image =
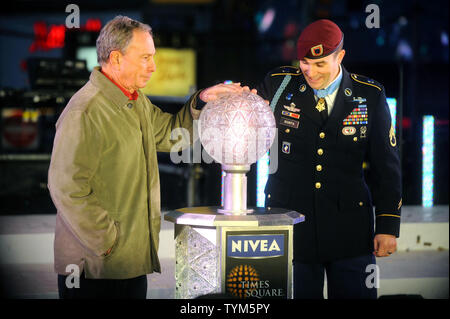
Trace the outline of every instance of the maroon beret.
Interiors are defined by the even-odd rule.
[[[339,27],[332,21],[325,19],[321,19],[309,24],[302,32],[297,43],[297,56],[299,60],[303,59],[305,57],[311,59],[317,59],[325,57],[334,52],[339,46],[342,43],[344,36]]]

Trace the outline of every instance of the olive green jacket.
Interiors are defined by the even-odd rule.
[[[186,128],[192,137],[193,120],[191,110],[196,118],[198,114],[191,106],[196,102],[197,92],[176,115],[165,113],[151,103],[141,91],[136,101],[130,101],[121,90],[102,74],[98,69],[94,69],[87,84],[72,97],[56,124],[56,131],[48,177],[48,186],[53,201],[57,209],[54,249],[54,265],[56,273],[67,274],[74,272],[70,265],[79,265],[80,273],[84,270],[86,278],[124,279],[161,271],[158,256],[159,235],[161,223],[159,172],[156,151],[169,152],[174,145],[184,147],[192,142],[187,139],[170,140],[172,130],[179,127]],[[112,247],[110,254],[104,256],[105,252]]]

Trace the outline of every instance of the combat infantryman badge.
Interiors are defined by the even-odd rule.
[[[353,102],[358,102],[360,104],[366,102],[366,99],[361,97],[356,97],[358,98],[353,97]]]

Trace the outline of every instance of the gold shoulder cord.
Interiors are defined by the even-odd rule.
[[[270,75],[272,76],[281,75],[285,75],[298,76],[303,74],[301,73],[300,69],[296,69],[298,70],[294,73],[276,73]],[[283,66],[280,68],[285,67],[294,68],[291,66]]]
[[[361,81],[357,79],[357,75],[353,74],[351,74],[352,79],[356,81],[357,82],[367,85],[372,86],[380,90],[380,91],[383,90],[379,87],[373,84]]]

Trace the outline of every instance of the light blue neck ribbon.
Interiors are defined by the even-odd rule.
[[[327,96],[327,95],[331,95],[339,86],[342,78],[342,71],[341,68],[338,76],[327,88],[318,90],[314,89],[314,94],[319,98],[323,98]]]

